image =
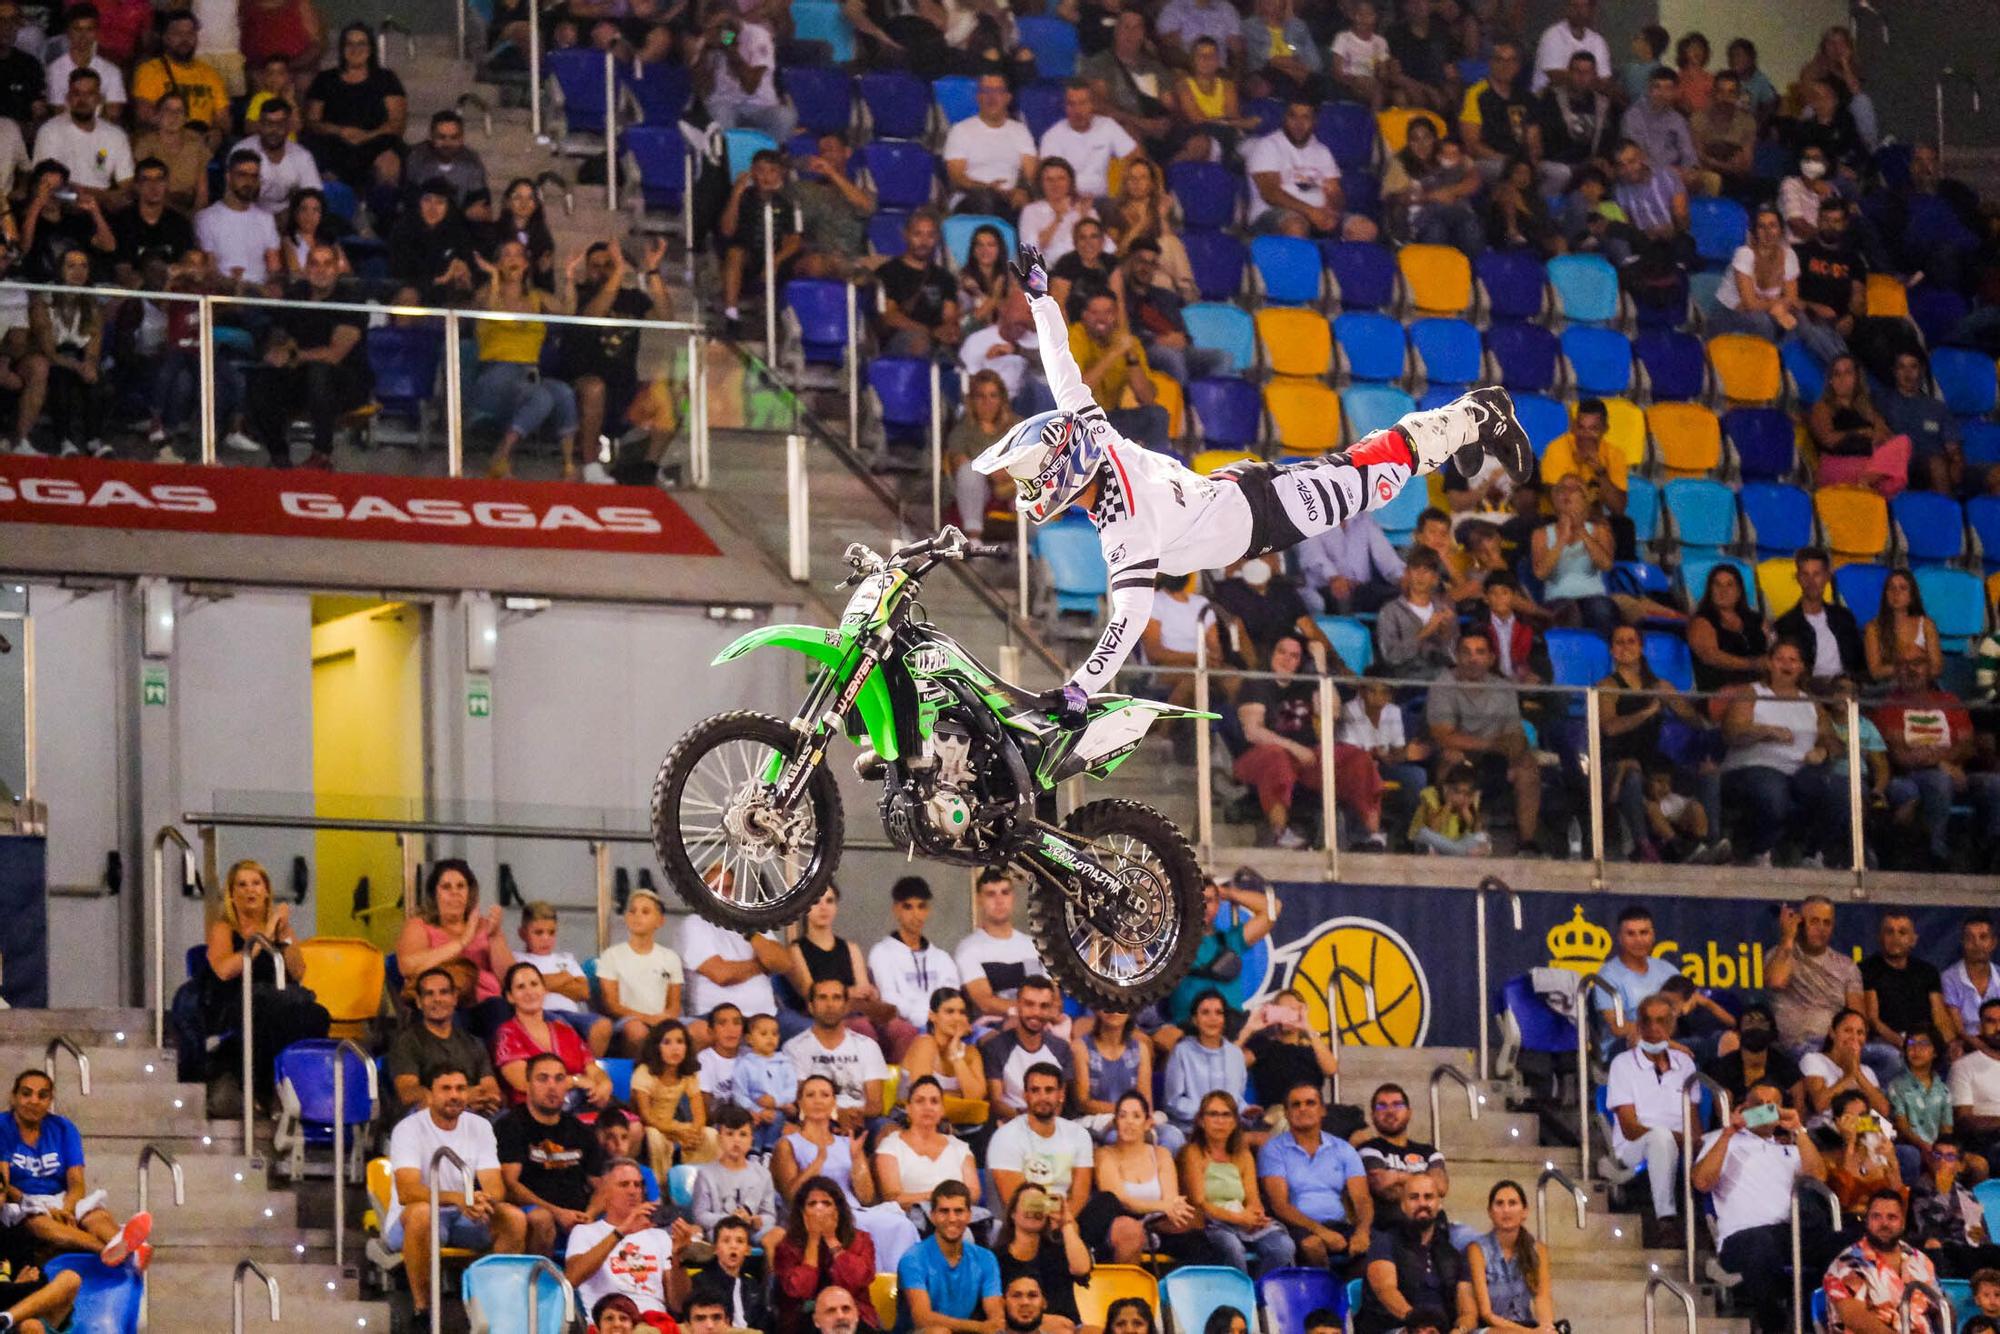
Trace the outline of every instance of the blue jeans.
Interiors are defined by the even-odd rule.
[[[1423,204],[1412,210],[1411,229],[1414,239],[1421,243],[1453,246],[1470,255],[1475,255],[1485,249],[1485,231],[1478,214],[1466,203],[1453,204]]]
[[[575,395],[568,383],[536,375],[536,367],[521,362],[481,362],[470,393],[471,417],[482,420],[506,422],[508,430],[524,438],[534,436],[544,424],[552,420],[558,437],[573,435],[579,423]]]
[[[1191,346],[1173,347],[1154,342],[1145,346],[1145,352],[1151,367],[1184,386],[1189,380],[1222,374],[1228,362],[1227,353],[1221,349]]]
[[[1222,1257],[1221,1263],[1242,1272],[1250,1272],[1249,1251],[1254,1249],[1257,1259],[1254,1272],[1262,1273],[1292,1265],[1296,1257],[1296,1244],[1283,1225],[1274,1221],[1254,1233],[1246,1234],[1237,1228],[1210,1220],[1205,1227],[1205,1237]]]
[[[1754,856],[1772,851],[1789,830],[1811,851],[1836,859],[1843,857],[1847,838],[1848,806],[1843,794],[1836,802],[1833,782],[1824,766],[1803,766],[1791,775],[1769,767],[1755,766],[1723,771],[1721,778],[1721,797],[1728,807],[1737,813],[1743,837],[1738,849]]]
[[[1956,791],[1951,775],[1941,768],[1931,767],[1899,775],[1891,780],[1888,794],[1892,806],[1901,806],[1913,799],[1918,803],[1918,818],[1927,837],[1933,857],[1940,861],[1950,860],[1949,835],[1950,811]],[[1981,841],[1991,840],[2000,826],[2000,774],[1972,774],[1967,776],[1967,795],[1974,810],[1974,836]]]

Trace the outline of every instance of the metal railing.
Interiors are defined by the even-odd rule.
[[[360,1061],[366,1073],[369,1108],[367,1120],[358,1123],[364,1127],[373,1123],[379,1113],[380,1097],[377,1067],[367,1051],[352,1039],[342,1038],[332,1050],[332,1083],[334,1114],[333,1157],[334,1252],[336,1267],[344,1267],[346,1200],[348,1186],[346,1148],[349,1124],[345,1094],[346,1053],[352,1051]]]
[[[572,1312],[577,1308],[574,1290],[563,1269],[546,1257],[537,1256],[530,1267],[528,1278],[526,1329],[535,1334],[540,1334],[542,1327],[539,1317],[539,1274],[546,1272],[554,1278],[559,1287],[565,1312]],[[565,1329],[569,1322],[565,1316]],[[437,1303],[435,1293],[432,1302]]]
[[[1597,973],[1593,972],[1580,978],[1575,990],[1577,1010],[1575,1017],[1577,1036],[1578,1135],[1581,1177],[1586,1184],[1592,1180],[1593,1166],[1590,1149],[1590,1125],[1594,1110],[1591,1075],[1590,1024],[1592,993],[1600,989],[1612,997],[1614,1021],[1621,1028],[1625,1022],[1622,995]]]
[[[1934,1321],[1927,1319],[1925,1323],[1925,1334],[1954,1334],[1958,1327],[1954,1308],[1947,1295],[1938,1287],[1920,1280],[1906,1280],[1897,1308],[1897,1334],[1914,1334],[1912,1298],[1921,1291],[1931,1303],[1942,1319]]]
[[[459,1169],[464,1203],[469,1208],[478,1189],[477,1177],[461,1157],[448,1147],[440,1147],[432,1154],[426,1175],[429,1194],[427,1204],[430,1210],[430,1236],[428,1264],[431,1334],[442,1334],[442,1271],[441,1256],[445,1227],[438,1199],[440,1194],[438,1170],[440,1162],[450,1162]]]
[[[1698,1282],[1696,1267],[1697,1238],[1694,1185],[1692,1181],[1696,1147],[1702,1137],[1693,1089],[1707,1088],[1716,1104],[1717,1126],[1727,1128],[1732,1114],[1731,1100],[1728,1090],[1715,1080],[1697,1071],[1687,1076],[1680,1091],[1682,1132],[1681,1142],[1682,1212],[1684,1223],[1685,1277],[1691,1287]]]
[[[1842,1218],[1839,1200],[1833,1191],[1818,1179],[1801,1174],[1794,1180],[1789,1203],[1789,1218],[1792,1268],[1792,1305],[1794,1334],[1805,1334],[1806,1322],[1801,1196],[1810,1193],[1823,1198],[1829,1210],[1832,1233],[1840,1232]]]
[[[194,851],[185,836],[173,825],[164,825],[156,832],[151,845],[151,871],[148,892],[148,909],[150,916],[147,929],[151,937],[151,956],[152,972],[150,984],[154,1050],[164,1050],[166,1004],[165,971],[165,848],[169,842],[179,847],[182,856],[184,885],[198,884],[198,873]]]
[[[185,1206],[185,1182],[182,1168],[170,1151],[150,1142],[142,1147],[138,1157],[136,1190],[137,1194],[137,1212],[144,1213],[149,1211],[150,1167],[156,1161],[165,1164],[170,1172],[173,1202],[176,1207]],[[139,1328],[145,1330],[149,1321],[150,1267],[141,1271],[141,1284]]]
[[[1576,1227],[1579,1232],[1587,1230],[1589,1193],[1577,1185],[1553,1163],[1548,1163],[1538,1177],[1536,1185],[1536,1237],[1546,1243],[1548,1236],[1547,1189],[1552,1184],[1557,1184],[1571,1192],[1575,1206]]]
[[[245,1304],[244,1289],[246,1276],[253,1273],[265,1286],[268,1294],[269,1320],[273,1324],[282,1322],[280,1289],[277,1281],[254,1260],[246,1258],[239,1261],[235,1268],[232,1280],[232,1334],[242,1334],[245,1326]]]
[[[52,1099],[55,1092],[55,1077],[58,1053],[66,1053],[71,1056],[77,1068],[80,1092],[87,1097],[91,1092],[91,1083],[89,1059],[80,1046],[66,1035],[57,1035],[50,1039],[45,1048],[43,1070],[50,1082]]]
[[[256,1121],[253,979],[255,959],[259,953],[268,953],[273,958],[275,987],[281,991],[287,988],[287,971],[283,951],[263,933],[253,933],[242,940],[243,965],[240,980],[240,1021],[243,1154],[247,1157],[254,1155],[254,1137]]]
[[[1476,1121],[1480,1118],[1482,1099],[1479,1087],[1470,1076],[1453,1064],[1441,1063],[1433,1068],[1429,1076],[1427,1093],[1431,1122],[1430,1128],[1432,1144],[1442,1152],[1441,1108],[1439,1090],[1441,1083],[1449,1080],[1459,1084],[1465,1089],[1469,1120]]]
[[[1649,1277],[1644,1291],[1643,1324],[1645,1334],[1657,1334],[1656,1295],[1663,1288],[1680,1302],[1684,1312],[1686,1334],[1698,1334],[1698,1308],[1694,1296],[1687,1288],[1664,1275],[1655,1273]]]
[[[1474,896],[1476,961],[1478,998],[1477,1005],[1478,1040],[1477,1045],[1477,1072],[1482,1083],[1490,1079],[1491,1007],[1486,909],[1488,893],[1496,892],[1505,896],[1511,911],[1512,928],[1517,933],[1524,929],[1521,898],[1499,877],[1490,875],[1481,879]]]

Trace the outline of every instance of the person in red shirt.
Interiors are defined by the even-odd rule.
[[[842,1189],[831,1178],[816,1176],[805,1181],[794,1196],[791,1214],[775,1252],[773,1270],[777,1293],[777,1323],[779,1334],[812,1334],[813,1324],[808,1302],[817,1313],[816,1296],[841,1288],[853,1296],[862,1325],[872,1329],[879,1323],[869,1293],[876,1270],[874,1247],[869,1234],[856,1228]]]
[[[1929,661],[1922,653],[1912,653],[1897,661],[1892,692],[1872,716],[1886,744],[1893,773],[1887,794],[1899,824],[1915,821],[1926,840],[1931,869],[1945,869],[1952,861],[1948,837],[1952,801],[1969,796],[1974,812],[1974,830],[1979,850],[1989,862],[2000,839],[2000,774],[1967,772],[1975,748],[1971,717],[1961,699],[1932,680]]]
[[[601,1111],[613,1098],[610,1077],[592,1056],[587,1045],[571,1026],[544,1015],[545,988],[539,966],[519,961],[506,970],[501,993],[512,1008],[513,1016],[498,1026],[491,1041],[493,1063],[514,1107],[526,1102],[528,1060],[545,1052],[559,1057],[570,1076],[571,1091],[566,1108],[579,1111],[584,1102]]]

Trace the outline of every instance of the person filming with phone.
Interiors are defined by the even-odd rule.
[[[690,1294],[687,1269],[674,1261],[672,1234],[655,1222],[656,1203],[647,1202],[640,1166],[630,1158],[619,1158],[607,1165],[597,1191],[602,1217],[571,1229],[565,1256],[565,1274],[587,1310],[612,1293],[625,1296],[634,1303],[642,1317],[667,1314],[669,1304],[680,1307]]]
[[[1705,1137],[1691,1177],[1694,1190],[1711,1194],[1715,1211],[1713,1230],[1722,1267],[1743,1278],[1737,1289],[1741,1300],[1752,1308],[1757,1334],[1780,1334],[1789,1328],[1790,1195],[1800,1175],[1823,1180],[1827,1169],[1796,1111],[1782,1105],[1783,1092],[1771,1082],[1758,1082],[1723,1127]],[[1808,1273],[1815,1272],[1838,1250],[1838,1240],[1821,1209],[1801,1210],[1802,1252]]]

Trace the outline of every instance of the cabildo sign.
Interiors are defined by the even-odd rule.
[[[0,522],[227,534],[324,538],[683,556],[720,555],[710,537],[666,494],[653,488],[381,476],[246,468],[206,468],[91,460],[0,456]]]

